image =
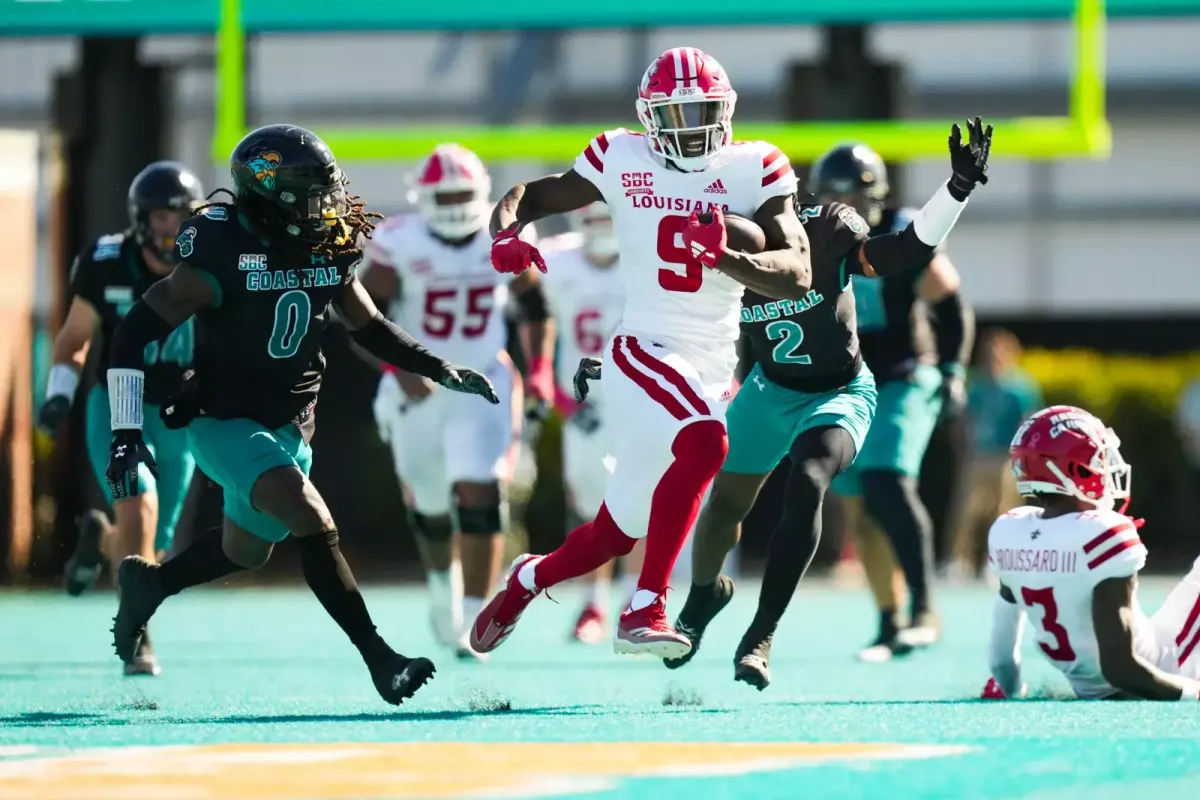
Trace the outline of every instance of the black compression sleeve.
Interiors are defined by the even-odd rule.
[[[171,333],[175,327],[165,320],[149,305],[143,300],[139,300],[131,308],[113,334],[109,367],[135,369],[144,369],[145,363],[144,351],[147,344],[163,339]]]
[[[864,252],[867,260],[877,275],[885,277],[926,266],[936,253],[936,248],[925,243],[916,234],[911,223],[905,229],[897,233],[891,233],[873,237],[863,244]]]
[[[446,362],[431,353],[423,346],[403,330],[377,312],[371,322],[351,334],[356,343],[381,360],[402,370],[429,378],[437,382],[441,379],[447,366]]]
[[[935,333],[940,365],[944,368],[953,365],[964,367],[969,359],[973,345],[974,331],[974,320],[972,311],[958,291],[954,291],[932,307],[936,315]]]
[[[517,294],[516,301],[521,312],[522,319],[527,322],[544,322],[550,318],[550,312],[547,300],[541,284],[539,281],[525,291]]]

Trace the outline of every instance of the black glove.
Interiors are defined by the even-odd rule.
[[[601,379],[602,360],[586,357],[581,360],[573,379],[575,398],[577,402],[582,403],[586,400],[588,392],[588,381]]]
[[[70,414],[71,398],[65,395],[57,395],[46,399],[39,412],[37,423],[38,428],[51,437],[55,436]]]
[[[141,465],[145,465],[151,474],[157,478],[157,467],[154,457],[144,441],[141,429],[121,429],[113,432],[109,461],[105,476],[114,500],[137,496],[139,492],[138,472]]]
[[[569,419],[569,423],[574,425],[584,433],[589,435],[593,433],[600,427],[601,421],[599,413],[592,404],[582,403],[576,410]]]
[[[956,369],[943,371],[943,378],[939,393],[942,401],[941,414],[942,419],[956,419],[962,414],[966,406],[967,400],[965,381],[964,377],[960,371]]]
[[[494,405],[499,403],[499,399],[492,384],[487,377],[480,373],[465,367],[447,365],[439,381],[439,385],[453,391],[482,396]]]
[[[160,409],[160,419],[169,430],[176,430],[186,428],[196,417],[201,415],[197,382],[194,370],[188,370],[184,375],[181,389],[178,394],[170,398]]]
[[[962,131],[957,123],[952,126],[949,142],[950,155],[953,174],[948,186],[951,195],[960,202],[964,201],[977,185],[987,183],[987,163],[990,152],[993,126],[989,125],[984,129],[980,117],[976,117],[973,122],[967,120],[968,142],[964,145],[962,141]]]

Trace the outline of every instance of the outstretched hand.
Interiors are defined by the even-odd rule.
[[[963,142],[962,130],[957,123],[952,126],[949,138],[949,149],[953,174],[949,185],[963,200],[978,185],[988,183],[987,169],[992,139],[993,125],[988,125],[984,128],[981,118],[977,116],[973,121],[966,121],[967,133],[967,142]]]
[[[452,391],[482,396],[493,405],[499,404],[499,399],[492,384],[488,378],[482,374],[469,368],[458,366],[447,366],[438,384]]]

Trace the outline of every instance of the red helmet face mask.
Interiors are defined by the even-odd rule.
[[[1021,425],[1010,446],[1010,461],[1021,495],[1056,494],[1070,496],[1103,509],[1113,509],[1117,501],[1124,501],[1118,510],[1123,513],[1129,504],[1131,469],[1119,452],[1120,439],[1095,416],[1080,408],[1069,406],[1052,406],[1034,414]]]
[[[636,106],[639,119],[646,129],[651,149],[683,171],[693,172],[707,169],[732,141],[732,118],[736,96],[722,67],[713,57],[696,48],[678,47],[664,52],[647,69],[640,85]]]

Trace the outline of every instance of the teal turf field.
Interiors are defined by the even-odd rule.
[[[152,628],[165,673],[157,679],[123,679],[108,640],[114,597],[101,590],[78,600],[54,593],[0,594],[0,798],[148,800],[238,798],[576,797],[631,798],[1135,798],[1200,797],[1200,707],[1194,704],[1060,702],[1067,686],[1027,641],[1026,673],[1035,701],[987,704],[974,699],[985,682],[991,593],[983,588],[940,590],[945,642],[892,665],[861,665],[852,658],[875,624],[866,593],[809,580],[795,600],[773,648],[774,684],[761,694],[732,680],[731,652],[751,614],[757,587],[749,581],[711,631],[696,662],[679,672],[566,641],[580,595],[569,588],[555,594],[558,604],[539,598],[513,636],[486,665],[461,665],[434,650],[419,589],[367,586],[367,600],[386,637],[406,652],[432,655],[440,667],[436,680],[397,710],[379,701],[357,656],[305,589],[198,589],[167,601]],[[1148,579],[1142,602],[1153,609],[1170,585]]]

